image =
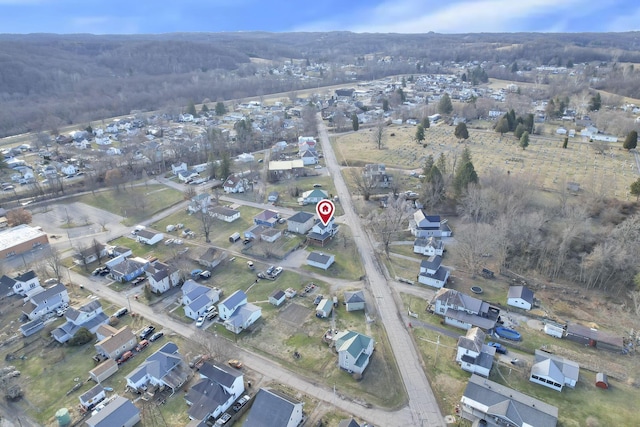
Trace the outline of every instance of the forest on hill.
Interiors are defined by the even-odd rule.
[[[640,63],[640,33],[578,33],[556,34],[526,33],[492,34],[359,34],[347,32],[310,33],[248,33],[176,33],[152,35],[98,35],[82,34],[68,35],[38,34],[22,35],[0,34],[0,100],[4,107],[0,112],[0,137],[32,131],[49,131],[68,124],[81,124],[138,110],[182,109],[191,100],[198,102],[234,99],[356,80],[366,80],[401,73],[446,72],[446,63],[464,63],[476,61],[496,68],[520,61],[530,67],[542,65],[563,66],[574,63]],[[618,94],[640,98],[640,79],[635,71],[621,66],[613,69],[610,78],[600,76],[595,86]],[[311,79],[303,69],[302,75],[272,72],[283,64],[296,62],[321,65],[323,72]],[[356,74],[346,75],[341,66],[352,65]]]

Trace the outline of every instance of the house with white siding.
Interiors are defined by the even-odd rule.
[[[338,359],[339,367],[350,373],[362,374],[368,365],[369,361],[374,349],[374,340],[370,337],[353,331],[345,330],[335,335],[334,340],[335,349],[338,353]]]
[[[484,343],[486,335],[480,328],[474,327],[468,330],[465,336],[460,336],[457,345],[456,362],[460,365],[462,369],[468,372],[478,374],[488,379],[492,367],[496,349]]]

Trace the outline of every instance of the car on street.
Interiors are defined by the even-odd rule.
[[[205,319],[203,316],[201,316],[197,318],[196,323],[196,327],[200,328],[201,327],[203,326]]]
[[[148,325],[150,326],[145,327],[140,334],[140,339],[142,340],[146,339],[155,331],[155,327],[152,325]]]
[[[114,315],[115,317],[119,318],[127,314],[128,313],[128,309],[126,308],[121,308],[115,312]]]
[[[164,336],[164,333],[162,332],[156,332],[149,338],[149,342],[153,342],[159,339]]]
[[[502,354],[507,354],[508,350],[507,349],[503,344],[497,342],[489,341],[487,345],[495,348],[497,353]]]
[[[228,359],[228,364],[232,367],[237,369],[241,369],[243,365],[239,360],[235,359],[230,359],[229,361]]]

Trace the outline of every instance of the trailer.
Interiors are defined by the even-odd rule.
[[[544,332],[549,335],[558,338],[563,338],[565,331],[565,326],[554,322],[546,321],[543,328]]]

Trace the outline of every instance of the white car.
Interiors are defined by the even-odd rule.
[[[200,316],[196,321],[196,327],[200,328],[201,327],[203,326],[205,319],[203,316]]]
[[[272,273],[273,276],[276,277],[281,273],[282,273],[283,269],[283,268],[279,266],[277,267],[276,267]]]

